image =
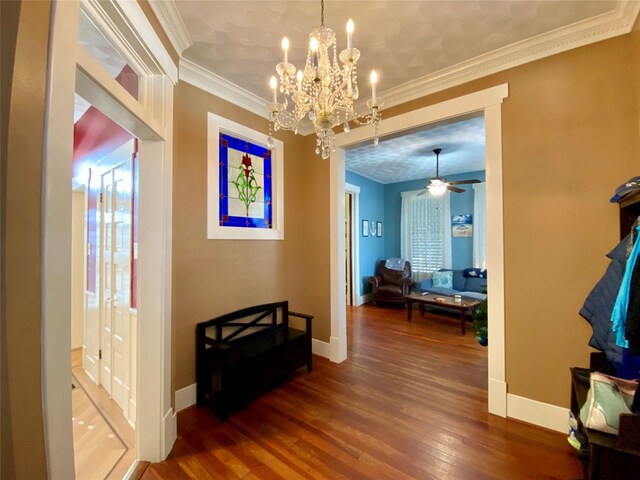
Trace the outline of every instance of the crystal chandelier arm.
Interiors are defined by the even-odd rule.
[[[380,113],[382,105],[375,102],[375,84],[372,90],[373,98],[366,103],[370,111],[361,116],[356,113],[354,104],[359,98],[357,62],[360,56],[360,51],[353,47],[352,37],[353,27],[351,20],[347,25],[347,48],[338,53],[335,31],[324,26],[324,1],[321,0],[321,25],[310,33],[306,61],[301,70],[297,71],[294,65],[288,62],[287,52],[289,45],[287,38],[283,39],[284,61],[276,65],[276,71],[280,79],[280,89],[283,94],[282,102],[278,103],[275,90],[273,102],[269,106],[269,118],[273,129],[293,130],[296,134],[300,123],[307,115],[313,124],[317,137],[315,152],[326,159],[330,157],[331,148],[335,149],[334,128],[344,121],[344,131],[349,132],[349,121],[359,126],[374,125],[375,130],[374,145],[378,144],[378,136],[381,117]]]

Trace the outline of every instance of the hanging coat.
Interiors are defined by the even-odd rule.
[[[593,333],[588,345],[604,352],[609,363],[618,371],[622,363],[622,348],[616,344],[616,334],[612,331],[611,316],[618,294],[624,273],[627,259],[627,247],[630,237],[628,234],[607,256],[611,261],[603,277],[594,287],[586,299],[579,314],[592,325]]]

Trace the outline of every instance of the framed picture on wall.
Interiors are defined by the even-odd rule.
[[[382,237],[382,222],[378,221],[377,224],[377,234],[376,232],[377,237]]]
[[[369,235],[369,221],[367,220],[363,220],[362,223],[362,236],[364,237],[368,237]]]
[[[472,237],[473,231],[473,223],[472,218],[474,217],[470,214],[465,214],[461,215],[454,215],[452,218],[452,237]]]
[[[283,142],[274,139],[270,148],[267,135],[209,112],[208,117],[208,164],[207,237],[211,239],[245,239],[284,240],[284,193]]]

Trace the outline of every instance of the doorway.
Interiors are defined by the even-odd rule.
[[[134,207],[138,194],[135,178],[137,140],[103,113],[76,95],[76,121],[74,127],[73,183],[74,188],[72,255],[72,348],[71,353],[73,446],[76,479],[101,478],[121,478],[137,458],[136,442],[137,392],[135,383],[137,363],[137,316],[134,247],[134,232],[138,229]],[[77,324],[81,326],[82,336],[77,335]]]
[[[43,185],[43,273],[42,346],[43,412],[48,473],[53,478],[74,478],[74,464],[69,353],[71,345],[70,307],[71,213],[72,199],[68,182],[72,175],[74,93],[80,95],[140,139],[140,242],[140,267],[138,273],[139,298],[138,305],[139,331],[136,340],[139,350],[146,354],[137,358],[136,377],[131,380],[137,387],[138,412],[136,422],[135,441],[140,458],[153,461],[164,460],[177,436],[171,402],[171,332],[170,323],[171,301],[171,191],[173,86],[177,80],[177,68],[138,3],[107,0],[103,2],[56,2],[52,7],[46,118]],[[139,77],[142,93],[139,100],[130,95],[77,41],[80,8],[120,52]]]
[[[353,293],[352,286],[353,282],[352,273],[352,238],[351,234],[352,226],[352,194],[346,191],[345,196],[345,273],[346,281],[345,285],[346,291],[346,305],[350,306],[353,305]]]
[[[345,224],[345,285],[347,285],[346,305],[357,306],[361,305],[363,301],[361,294],[360,260],[359,215],[360,187],[355,185],[345,184]]]
[[[491,293],[489,304],[489,328],[492,338],[488,348],[488,409],[490,413],[505,417],[507,412],[507,389],[505,367],[505,318],[502,162],[501,104],[508,95],[508,84],[503,84],[389,118],[382,123],[379,136],[387,136],[440,121],[483,111],[485,119],[485,145],[487,196],[487,269],[492,272],[488,279],[488,289]],[[330,165],[331,193],[330,204],[331,216],[330,234],[331,250],[337,253],[331,264],[331,327],[330,348],[332,361],[341,362],[347,358],[346,307],[342,290],[343,280],[344,221],[345,148],[373,138],[374,128],[360,128],[336,135],[336,150],[332,153]]]

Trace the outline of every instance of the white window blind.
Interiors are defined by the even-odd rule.
[[[451,268],[451,234],[450,211],[450,193],[448,192],[441,196],[433,196],[428,193],[417,195],[422,191],[413,191],[411,192],[402,192],[401,235],[401,256],[410,261],[414,280],[418,281],[427,277],[429,273],[436,271],[442,268]]]

